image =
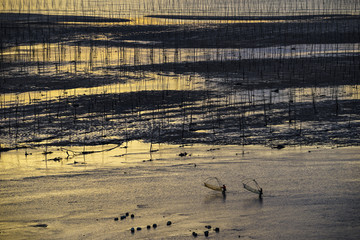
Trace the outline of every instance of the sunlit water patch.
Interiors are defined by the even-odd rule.
[[[121,75],[121,72],[116,73],[113,69],[129,66],[152,65],[175,63],[187,63],[206,61],[232,61],[254,59],[289,59],[323,57],[338,57],[355,55],[360,53],[360,43],[348,44],[306,44],[260,48],[241,48],[237,49],[217,48],[162,48],[154,47],[150,48],[146,47],[120,47],[84,46],[80,43],[77,45],[70,45],[62,43],[53,44],[26,45],[22,45],[2,51],[2,56],[5,61],[15,65],[2,74],[9,76],[20,73],[25,74],[40,74],[43,76],[49,76],[67,74],[88,74],[105,75],[103,74]],[[124,40],[119,40],[119,43],[130,43],[140,45],[150,45],[154,43],[146,41]],[[113,40],[109,39],[109,45],[114,44]]]
[[[127,78],[118,77],[117,79],[119,83],[107,84],[96,87],[88,87],[78,88],[62,89],[38,91],[32,91],[20,93],[9,93],[1,94],[0,99],[0,107],[5,108],[12,106],[18,106],[36,104],[47,102],[51,103],[66,99],[70,100],[75,99],[80,96],[101,95],[116,94],[146,91],[161,91],[184,90],[197,90],[205,88],[203,79],[188,75],[178,75],[176,74],[172,75],[157,73],[146,73],[140,78],[136,73],[132,74],[129,72]]]

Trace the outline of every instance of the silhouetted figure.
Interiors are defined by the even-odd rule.
[[[222,192],[225,193],[226,191],[226,186],[224,184],[222,187]]]
[[[262,199],[263,192],[262,188],[260,188],[259,193],[259,199]]]

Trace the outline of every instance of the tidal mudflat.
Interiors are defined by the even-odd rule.
[[[355,1],[344,4],[339,1],[280,1],[254,2],[214,1],[153,1],[141,0],[120,3],[113,1],[90,1],[83,5],[71,0],[71,8],[61,1],[28,4],[6,1],[0,8],[0,75],[0,181],[1,185],[0,218],[0,237],[7,239],[100,239],[187,239],[192,238],[235,239],[359,239],[360,223],[356,215],[360,210],[359,202],[360,106],[359,102],[360,44],[358,5]],[[228,185],[226,196],[203,187],[203,180],[214,175]],[[254,178],[264,189],[263,200],[243,189],[242,180],[246,178]]]
[[[157,144],[153,146],[154,152],[149,152],[150,144],[133,141],[108,151],[95,153],[88,155],[78,155],[67,158],[67,154],[57,148],[47,148],[54,153],[46,156],[36,149],[23,149],[2,153],[1,234],[4,239],[58,239],[71,238],[82,239],[95,238],[108,239],[112,238],[131,239],[192,239],[194,231],[200,239],[205,238],[204,232],[209,230],[209,239],[286,239],[290,236],[295,239],[357,239],[360,228],[357,215],[359,207],[359,162],[358,157],[359,147],[334,148],[326,147],[292,147],[280,150],[260,146],[212,145],[197,144],[191,145],[179,145]],[[210,176],[217,176],[228,186],[226,196],[204,187],[203,180]],[[265,191],[262,201],[254,194],[244,190],[241,183],[242,178],[255,178]],[[58,162],[50,159],[56,157],[62,157]],[[71,148],[75,151],[82,151],[82,148]],[[116,147],[107,145],[104,149]],[[178,156],[186,152],[186,156]],[[219,233],[213,230],[219,228]],[[204,226],[211,226],[210,230]],[[25,150],[29,155],[25,156]]]

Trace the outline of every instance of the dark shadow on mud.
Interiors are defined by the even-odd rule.
[[[130,22],[130,19],[112,18],[96,17],[92,16],[66,15],[48,15],[42,14],[20,13],[0,13],[0,22],[12,22],[26,24],[60,24],[64,22],[81,23],[111,23]]]
[[[184,74],[198,74],[206,79],[207,83],[231,89],[280,89],[302,87],[338,86],[343,85],[356,85],[360,84],[360,55],[354,55],[352,56],[322,57],[313,58],[281,59],[255,59],[232,61],[209,61],[159,64],[117,67],[108,67],[104,66],[103,69],[122,73],[121,79],[115,75],[106,75],[72,74],[72,78],[67,75],[58,75],[51,77],[51,83],[48,76],[38,76],[21,73],[3,77],[0,81],[2,86],[0,92],[3,93],[51,90],[59,89],[63,90],[84,87],[93,87],[122,82],[127,82],[127,73],[132,72],[142,74],[145,78],[147,73],[157,73],[161,72],[181,75]],[[13,64],[8,64],[8,68],[4,62],[2,72],[16,66]]]
[[[84,17],[20,14],[21,21],[10,20],[19,16],[11,14],[8,21],[6,15],[0,16],[2,42],[0,47],[2,49],[20,44],[30,44],[48,42],[71,41],[76,44],[120,47],[124,46],[174,48],[250,48],[298,44],[356,43],[360,41],[359,29],[360,23],[360,17],[351,15],[299,16],[291,16],[278,17],[279,22],[272,22],[270,17],[261,18],[270,22],[256,24],[250,23],[200,24],[142,25],[132,25],[128,24],[122,25],[98,25],[100,26],[68,24],[72,22],[91,23],[122,22],[127,23],[128,19],[111,19],[82,16]],[[121,40],[131,40],[152,42],[148,45],[125,42]],[[108,36],[106,41],[95,39],[99,34]],[[182,18],[199,19],[199,16],[183,16]],[[280,19],[289,19],[295,21],[284,21]],[[216,19],[214,16],[209,19]],[[86,40],[82,37],[86,35]]]
[[[351,85],[360,84],[360,55],[358,54],[351,56],[324,57],[285,59],[287,58],[277,59],[249,59],[233,61],[208,61],[144,65],[133,67],[121,67],[116,69],[123,71],[140,71],[167,72],[179,74],[192,74],[197,73],[201,75],[209,81],[217,78],[223,80],[214,83],[222,86],[227,85],[232,88],[243,89],[265,89],[263,88],[281,89],[291,87],[333,86],[342,85]]]

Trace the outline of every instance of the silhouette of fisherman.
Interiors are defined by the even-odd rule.
[[[263,191],[261,187],[259,190],[259,199],[262,199]]]
[[[226,192],[226,186],[224,185],[220,188],[222,188],[222,193],[225,194]]]

